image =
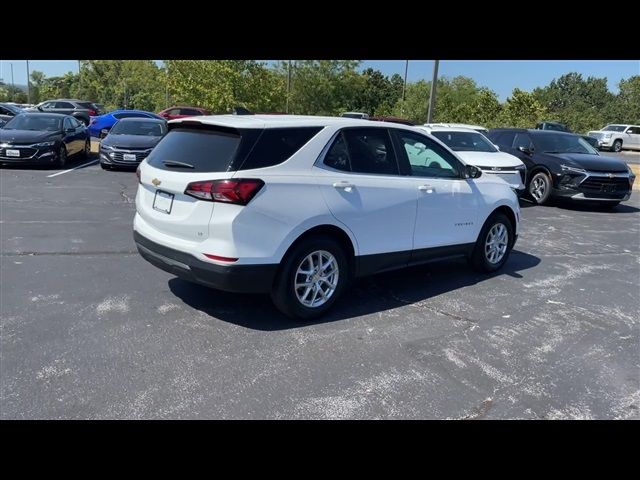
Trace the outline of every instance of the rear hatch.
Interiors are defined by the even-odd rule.
[[[216,204],[210,201],[201,201],[184,193],[188,185],[193,182],[231,178],[237,169],[237,164],[253,146],[262,129],[245,129],[241,131],[233,128],[210,125],[194,124],[179,123],[170,125],[170,131],[158,144],[140,167],[140,184],[136,200],[137,211],[144,221],[159,232],[189,241],[200,242],[208,239],[210,220]]]

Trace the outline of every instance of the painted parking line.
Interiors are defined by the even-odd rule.
[[[50,178],[58,176],[63,174],[68,173],[74,170],[88,166],[97,163],[100,159],[96,159],[94,160],[86,163],[67,170],[62,171],[51,175],[48,175],[47,178]]]

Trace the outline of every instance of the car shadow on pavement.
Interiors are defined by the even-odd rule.
[[[521,209],[532,208],[552,208],[554,207],[565,210],[588,212],[603,212],[615,214],[618,213],[630,213],[639,212],[640,209],[625,203],[622,203],[612,208],[607,208],[607,207],[591,203],[579,203],[567,201],[556,200],[544,205],[538,205],[529,200],[520,198],[519,203]]]
[[[489,274],[478,273],[471,269],[464,259],[436,263],[394,271],[357,280],[344,294],[328,313],[322,318],[309,321],[295,321],[281,314],[273,305],[267,295],[232,294],[211,289],[176,278],[171,279],[168,283],[170,290],[186,304],[217,319],[250,329],[268,331],[292,329],[317,324],[338,321],[389,310],[423,301],[441,294],[480,283],[497,276],[508,276],[518,279],[523,277],[519,272],[535,267],[541,262],[540,258],[514,249],[508,261],[500,271]]]

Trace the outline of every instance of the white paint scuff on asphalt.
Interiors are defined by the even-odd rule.
[[[130,310],[128,302],[129,302],[129,296],[124,296],[122,297],[108,297],[99,304],[97,305],[96,310],[97,314],[101,314],[114,311],[121,313],[126,313]]]

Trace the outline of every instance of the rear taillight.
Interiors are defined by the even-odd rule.
[[[193,182],[188,185],[184,193],[195,198],[202,200],[243,205],[247,205],[263,186],[264,182],[259,179],[232,179],[228,180],[216,180]]]
[[[141,184],[141,173],[139,165],[138,168],[136,170],[136,174],[139,184]]]
[[[88,110],[90,116],[94,116],[97,115],[97,111],[93,110],[89,109],[91,110]]]

